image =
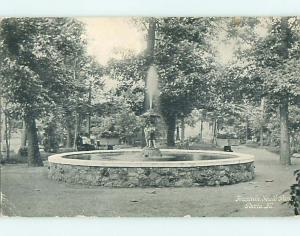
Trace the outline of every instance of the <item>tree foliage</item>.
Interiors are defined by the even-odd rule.
[[[95,74],[99,67],[95,67],[95,62],[86,56],[86,43],[83,36],[84,30],[83,24],[72,18],[4,18],[0,23],[1,51],[2,58],[1,63],[1,85],[4,89],[3,93],[7,101],[13,104],[16,117],[25,119],[29,136],[29,156],[28,160],[30,165],[42,165],[39,153],[35,120],[44,117],[48,113],[66,105],[67,100],[69,106],[72,102],[72,98],[76,97],[80,98],[80,95],[86,91],[86,87],[83,81]]]

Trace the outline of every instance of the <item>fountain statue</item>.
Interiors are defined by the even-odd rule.
[[[146,146],[149,148],[156,148],[156,131],[157,133],[156,126],[156,121],[155,119],[156,117],[152,115],[150,115],[146,121],[146,124],[144,130],[146,142]]]
[[[162,155],[160,151],[156,145],[157,133],[157,123],[160,116],[152,110],[150,110],[142,115],[145,119],[145,124],[144,131],[145,135],[146,145],[143,149],[143,156],[149,158],[154,158],[161,157]]]

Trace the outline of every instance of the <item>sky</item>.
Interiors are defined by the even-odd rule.
[[[81,21],[86,25],[86,32],[88,43],[88,53],[93,56],[95,56],[99,63],[105,66],[111,58],[119,58],[121,53],[117,53],[117,50],[129,50],[138,53],[144,50],[146,46],[145,36],[143,32],[133,23],[132,18],[126,17],[86,17],[77,19]]]
[[[81,17],[77,19],[83,22],[86,26],[86,34],[88,42],[88,53],[93,56],[95,56],[99,63],[105,66],[111,58],[120,58],[121,54],[117,51],[124,50],[128,50],[132,51],[136,54],[143,51],[146,47],[145,33],[135,25],[130,17]],[[234,45],[218,43],[219,58],[220,62],[226,63],[233,56]]]

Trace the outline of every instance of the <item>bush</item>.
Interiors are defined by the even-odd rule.
[[[234,133],[226,133],[220,134],[221,133],[217,134],[217,138],[220,139],[237,139],[238,138],[236,134]]]
[[[10,157],[8,158],[6,157],[1,160],[1,164],[14,164],[23,163],[27,163],[27,150],[21,150],[20,151],[21,147],[18,152],[18,154],[17,154],[13,152],[10,153]]]
[[[119,136],[118,132],[114,131],[107,131],[109,130],[102,132],[101,137],[102,138],[118,138]]]
[[[300,215],[300,168],[298,171],[297,169],[294,173],[296,176],[296,184],[293,184],[291,187],[291,193],[290,191],[291,198],[290,203],[293,208],[294,206],[294,211],[295,215]]]
[[[26,147],[21,147],[18,151],[18,155],[23,158],[27,157],[28,155],[28,148]]]

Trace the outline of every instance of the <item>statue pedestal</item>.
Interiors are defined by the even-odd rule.
[[[143,150],[143,157],[148,158],[161,158],[162,156],[162,155],[159,149],[158,148],[150,147],[152,148],[148,147],[145,147]]]

